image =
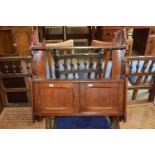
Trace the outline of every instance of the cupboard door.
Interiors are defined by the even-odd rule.
[[[3,56],[16,55],[25,56],[30,55],[30,47],[31,43],[32,27],[30,26],[1,26],[0,29],[0,57],[1,55]]]
[[[65,113],[69,113],[78,112],[79,108],[79,84],[69,83],[55,83],[51,82],[53,83],[40,83],[39,85],[40,95],[39,93],[40,99],[39,98],[41,113],[44,114],[52,114],[57,113],[55,114]]]
[[[30,55],[30,49],[29,51],[31,40],[31,36],[30,32],[25,32],[27,31],[23,32],[25,31],[21,32],[15,32],[14,35],[16,41],[17,47],[17,53],[18,51],[19,55],[24,56]]]
[[[100,113],[103,115],[119,115],[123,110],[123,84],[113,83],[81,83],[80,86],[80,93],[81,99],[80,108],[81,106],[80,112],[91,112]]]
[[[3,55],[1,56],[6,56],[10,54],[14,54],[15,52],[14,45],[13,36],[11,30],[0,30],[0,56]]]

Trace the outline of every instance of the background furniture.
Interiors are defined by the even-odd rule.
[[[138,55],[145,55],[146,47],[148,41],[148,37],[150,32],[150,29],[149,28],[145,28],[143,29],[134,29],[133,32],[133,38],[134,40],[133,45],[133,49],[137,51],[138,53]]]
[[[26,26],[1,26],[0,29],[0,56],[9,56],[18,55],[25,56],[30,55],[30,51],[29,48],[31,44],[32,27]]]
[[[149,48],[151,40],[151,36],[155,34],[155,27],[135,27],[133,31],[133,40],[134,38],[133,46],[133,50],[136,50],[138,53],[138,55],[151,55],[152,50],[151,52],[149,49]]]
[[[30,88],[29,84],[30,84],[31,68],[31,61],[32,61],[31,57],[1,57],[0,60],[0,93],[3,104],[3,107],[12,106],[30,106],[31,101],[30,100]]]
[[[88,26],[76,27],[66,26],[66,37],[67,41],[69,39],[74,39],[76,41],[77,39],[81,39],[79,40],[83,39],[87,40],[87,45],[90,45],[93,38],[93,33],[92,35],[93,28],[92,26]]]
[[[116,25],[115,27],[113,26],[114,27],[110,26],[97,26],[95,32],[95,39],[100,41],[104,41],[105,43],[105,41],[110,42],[112,42],[115,36],[115,32],[116,32],[121,29],[120,28],[119,26],[117,27]]]
[[[0,80],[0,95],[1,93],[0,102],[0,110],[5,107],[8,106],[28,106],[30,103],[28,99],[27,92],[29,83],[27,83],[27,76],[24,71],[26,67],[23,66],[25,62],[29,62],[30,58],[26,56],[28,56],[31,54],[29,49],[31,44],[31,39],[33,30],[32,27],[28,26],[1,26],[0,29]],[[30,65],[29,68],[30,70]]]
[[[107,42],[109,41],[104,41],[92,40],[92,44],[90,45],[95,46],[111,46],[115,44],[114,42],[109,42],[111,41]],[[126,47],[126,51],[125,56],[130,56],[132,52],[132,49],[133,39],[128,39],[127,42]]]
[[[146,56],[149,55],[155,56],[155,34],[149,36],[147,45],[145,54]]]
[[[152,102],[153,102],[155,95],[155,57],[151,56],[144,56],[146,57],[140,56],[134,56],[130,57],[126,57],[126,58],[128,62],[129,67],[128,78],[131,84],[131,86],[128,86],[129,91],[130,90],[133,90],[132,100],[136,100],[137,95],[138,91],[139,90],[144,89],[148,89],[149,91],[149,96],[148,100]]]
[[[66,40],[65,33],[66,33],[65,30],[65,26],[39,26],[38,28],[39,40],[40,42],[44,42],[44,39],[47,43],[50,39],[51,41],[53,40],[57,40],[62,41]]]
[[[80,40],[81,43],[81,40],[86,40],[88,46],[89,45],[90,45],[93,38],[93,27],[91,26],[41,26],[43,27],[38,27],[39,37],[40,42],[44,42],[44,40],[46,40],[45,42],[57,42],[61,41],[59,42],[65,41],[70,39],[74,39],[74,41],[79,40]]]
[[[124,30],[126,34],[126,38],[128,41],[129,47],[129,51],[128,53],[132,53],[133,50],[135,55],[151,55],[152,51],[150,49],[150,45],[152,48],[152,35],[154,35],[155,33],[155,27],[153,26],[148,27],[146,26],[97,26],[95,32],[95,39],[97,40],[104,41],[108,41],[108,42],[113,40],[116,32],[120,29]],[[133,32],[128,33],[131,28]],[[132,54],[128,54],[130,55]]]

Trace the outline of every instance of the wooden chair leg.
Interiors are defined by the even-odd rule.
[[[36,118],[35,120],[35,115],[33,115],[32,118],[32,123],[36,123],[35,122]]]
[[[51,117],[51,129],[54,129],[55,127],[55,117]]]
[[[149,90],[150,94],[149,95],[149,100],[150,102],[154,102],[155,98],[155,84],[154,84],[152,89]],[[154,81],[154,83],[155,83],[155,82]]]
[[[44,119],[42,118],[44,117],[40,116],[33,115],[33,119],[32,117],[33,123],[35,123],[35,121],[42,121]]]
[[[136,100],[137,94],[138,94],[138,90],[133,90],[132,100]]]
[[[120,126],[119,121],[120,121],[119,117],[112,117],[110,118],[111,122],[111,125],[112,129],[120,129]]]
[[[51,129],[51,117],[46,117],[46,129]]]

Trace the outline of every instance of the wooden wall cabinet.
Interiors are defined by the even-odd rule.
[[[103,82],[97,81],[99,82],[63,82],[65,83],[57,82],[52,82],[48,81],[50,82],[34,82],[34,99],[33,97],[34,113],[37,115],[48,116],[57,116],[72,115],[70,116],[79,115],[83,115],[85,116],[90,115],[107,116],[111,115],[112,116],[123,116],[125,107],[124,104],[124,100],[125,100],[122,94],[124,93],[124,83],[120,81],[121,82]]]
[[[32,27],[28,26],[1,26],[0,29],[0,56],[9,56],[18,55],[25,56],[30,55],[30,50],[29,50],[31,43],[31,41],[32,29],[33,31]]]

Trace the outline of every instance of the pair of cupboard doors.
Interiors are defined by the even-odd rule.
[[[121,81],[109,81],[109,83],[106,79],[106,81],[84,81],[80,82],[76,81],[62,81],[64,82],[56,81],[34,81],[33,84],[33,112],[35,115],[44,116],[63,116],[67,115],[72,116],[94,116],[122,116],[124,115],[125,107],[125,97],[124,82],[120,80]]]

